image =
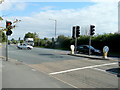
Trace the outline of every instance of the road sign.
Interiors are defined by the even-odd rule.
[[[109,51],[109,47],[108,46],[104,46],[103,49],[104,54],[105,53]]]

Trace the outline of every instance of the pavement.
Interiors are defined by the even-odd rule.
[[[48,75],[38,71],[35,69],[28,66],[23,63],[13,59],[9,59],[8,61],[5,61],[5,58],[1,60],[0,61],[2,61],[2,86],[3,90],[5,88],[72,88],[71,86],[55,79],[52,77]]]
[[[2,89],[2,61],[0,59],[0,89]],[[2,57],[2,52],[0,50],[0,57]],[[0,49],[2,47],[0,42]]]
[[[111,60],[118,61],[120,58],[116,57],[110,57],[104,58],[103,56],[91,55],[79,54],[67,54],[73,56],[82,57],[86,58],[93,59],[106,60]]]

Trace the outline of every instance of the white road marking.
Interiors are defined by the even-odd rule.
[[[80,70],[86,69],[99,67],[104,66],[116,64],[119,64],[116,62],[114,63],[110,63],[97,65],[84,67],[80,68],[71,69],[62,71],[50,73],[48,74],[51,75],[60,74],[70,72]]]
[[[93,69],[104,72],[105,72],[107,71],[102,69],[96,68],[91,68]]]
[[[37,71],[35,69],[31,69],[33,71]]]
[[[52,76],[54,78],[64,83],[69,85],[70,86],[74,88],[79,88],[71,84],[60,79],[56,77]]]

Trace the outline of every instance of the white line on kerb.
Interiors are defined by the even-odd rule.
[[[108,65],[119,64],[116,62],[114,63],[110,63],[97,65],[84,67],[80,68],[71,69],[62,71],[50,73],[48,74],[51,75],[60,74],[70,72],[80,70],[92,68],[104,66]]]

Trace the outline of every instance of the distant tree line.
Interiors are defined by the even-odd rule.
[[[24,39],[27,38],[34,38],[34,42],[35,46],[39,47],[52,48],[56,48],[61,49],[70,50],[70,45],[74,45],[75,44],[75,40],[73,39],[71,39],[73,38],[69,36],[59,35],[55,41],[54,38],[46,38],[46,37],[42,39],[39,38],[37,33],[31,33],[29,32],[25,34]],[[120,52],[119,47],[120,49],[120,42],[119,44],[120,38],[120,34],[118,33],[107,33],[109,34],[97,35],[92,37],[91,40],[91,45],[96,48],[102,50],[104,46],[108,46],[109,47],[111,52]],[[78,41],[77,45],[79,46],[80,45],[88,45],[89,43],[89,36],[82,35],[78,38],[77,42]],[[3,42],[5,42],[6,38],[6,36],[4,32],[0,32],[0,37],[2,37],[0,41]],[[16,43],[23,43],[24,41],[25,40],[20,40],[20,38],[17,40],[16,41],[13,37],[9,42]]]
[[[109,47],[111,52],[120,52],[119,47],[120,49],[120,42],[119,44],[120,38],[120,34],[116,33],[115,34],[109,33],[110,34],[106,34],[94,36],[91,38],[91,45],[96,48],[102,50],[104,46],[108,46]],[[43,40],[39,43],[41,43],[40,45],[44,47],[53,48],[58,48],[63,49],[70,50],[70,45],[75,45],[75,40],[70,37],[67,37],[63,35],[59,35],[61,36],[58,36],[57,40],[55,43],[54,40],[48,41],[50,40],[44,41],[46,40]],[[89,36],[82,36],[82,35],[78,38],[77,42],[78,41],[77,45],[79,46],[80,45],[88,45],[89,43]]]
[[[28,32],[27,35],[26,33],[24,38],[34,38],[34,40],[35,46],[49,48],[56,48],[61,49],[70,50],[70,45],[75,45],[75,40],[68,36],[61,35],[60,34],[57,38],[55,42],[54,38],[49,39],[45,37],[44,39],[40,39],[36,33],[32,33]],[[104,46],[108,46],[110,49],[110,51],[115,52],[120,52],[119,47],[120,49],[120,42],[119,44],[120,38],[120,34],[118,33],[113,33],[115,34],[111,33],[107,33],[109,34],[97,35],[92,37],[91,40],[91,45],[96,48],[102,50]],[[78,38],[77,43],[78,47],[80,45],[89,45],[89,36],[82,35]]]

